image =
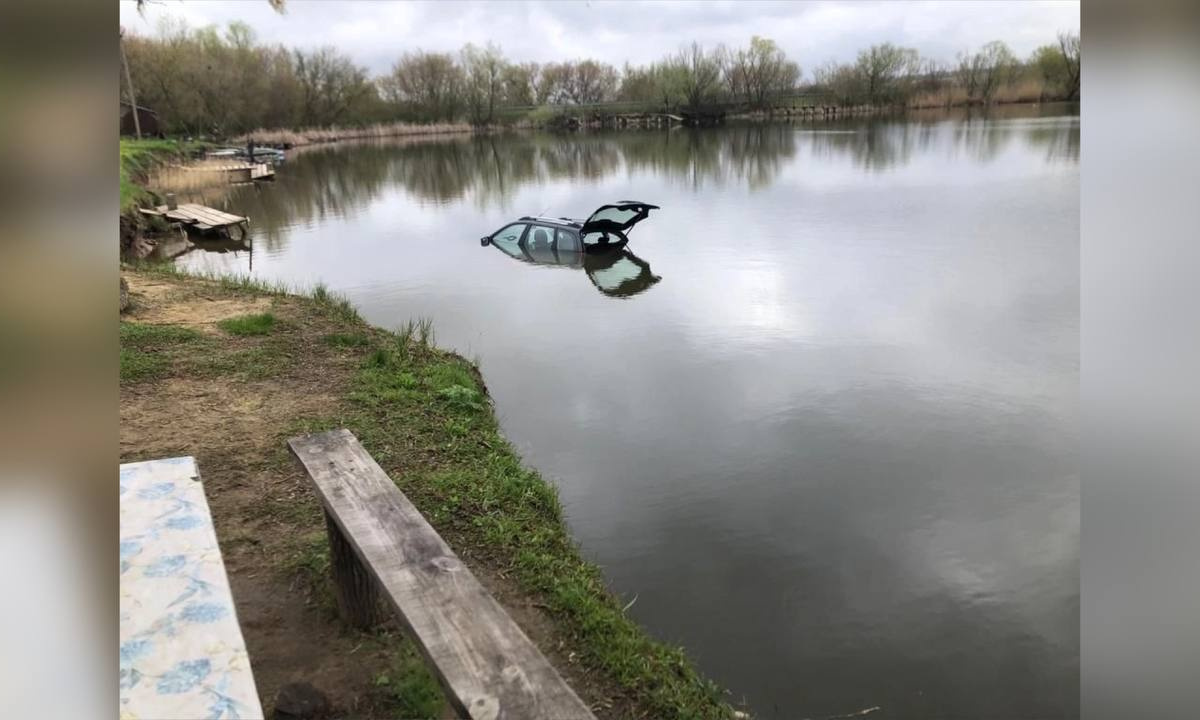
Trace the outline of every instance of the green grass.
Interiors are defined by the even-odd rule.
[[[405,637],[383,631],[376,633],[363,633],[364,641],[387,655],[386,667],[375,675],[372,681],[376,691],[384,698],[396,717],[413,718],[432,718],[439,717],[444,701],[438,682],[432,675],[413,643]],[[284,562],[288,573],[301,579],[318,606],[324,613],[336,615],[337,607],[330,571],[329,540],[323,528],[298,538],[291,556]]]
[[[361,318],[357,310],[348,299],[338,294],[331,292],[324,284],[318,283],[308,295],[318,306],[338,319],[345,322],[354,323],[361,322]]]
[[[206,147],[212,147],[211,143],[199,141],[186,141],[166,139],[134,139],[122,138],[119,142],[120,212],[124,214],[132,211],[140,205],[149,203],[152,199],[151,194],[143,185],[147,175],[156,165],[189,156]]]
[[[199,377],[221,377],[231,379],[260,380],[280,375],[291,365],[292,358],[285,345],[281,344],[268,345],[229,352],[209,352],[193,355],[186,364],[187,371]]]
[[[157,378],[162,376],[169,366],[169,362],[165,357],[130,348],[120,348],[120,383],[133,383]]]
[[[202,336],[194,330],[173,325],[155,325],[121,321],[119,328],[120,360],[120,380],[121,384],[141,382],[162,377],[171,366],[174,346],[199,341]]]
[[[376,689],[387,696],[398,711],[397,716],[407,718],[435,718],[440,716],[444,700],[437,681],[430,673],[423,659],[411,642],[399,642],[385,635],[381,638],[386,642],[390,640],[388,668],[374,676],[373,683]]]
[[[357,348],[364,347],[370,344],[370,340],[365,333],[359,332],[340,332],[326,335],[321,339],[326,345],[336,348]]]
[[[194,330],[176,325],[164,324],[160,325],[129,322],[120,322],[119,340],[121,344],[136,347],[148,347],[190,342],[202,338],[201,334]]]
[[[176,141],[151,139],[136,140],[120,139],[120,211],[124,213],[133,209],[142,203],[148,202],[150,198],[148,191],[142,186],[146,174],[157,164],[185,154],[185,147]]]
[[[218,326],[227,333],[237,336],[259,336],[269,334],[276,324],[276,317],[270,313],[264,313],[239,316],[219,321]]]

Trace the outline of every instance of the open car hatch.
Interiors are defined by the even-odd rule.
[[[581,234],[614,232],[623,236],[637,223],[647,218],[651,210],[658,209],[659,206],[633,201],[621,201],[616,203],[603,205],[593,212],[591,216],[584,222],[580,230]]]

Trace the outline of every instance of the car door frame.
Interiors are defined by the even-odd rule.
[[[546,264],[540,262],[533,258],[526,243],[529,237],[530,228],[536,227],[540,227],[548,230],[550,235],[550,243],[555,265],[561,265],[561,259],[558,252],[557,236],[556,231],[564,228],[559,226],[537,221],[530,221],[525,233],[520,240],[522,250],[532,263],[537,264]]]

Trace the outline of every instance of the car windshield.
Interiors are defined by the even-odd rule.
[[[524,254],[520,246],[519,242],[527,226],[526,224],[518,223],[506,227],[495,233],[491,239],[492,244],[506,253],[514,257],[523,258]]]

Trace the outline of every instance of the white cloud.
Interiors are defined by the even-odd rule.
[[[615,64],[650,62],[694,39],[708,45],[743,46],[753,34],[774,38],[807,71],[829,59],[851,60],[859,49],[883,41],[914,47],[934,58],[951,61],[957,52],[998,38],[1008,43],[1019,56],[1028,55],[1036,46],[1052,41],[1059,30],[1079,28],[1080,3],[1064,0],[1017,2],[983,0],[976,2],[681,2],[620,3],[595,0],[568,2],[323,2],[289,0],[285,15],[274,13],[265,0],[170,0],[152,4],[139,16],[133,0],[121,0],[120,23],[136,32],[152,34],[163,16],[183,17],[192,27],[241,20],[251,25],[263,41],[307,48],[333,44],[375,72],[383,72],[406,50],[456,51],[465,43],[497,42],[511,60],[540,62],[589,57]]]

